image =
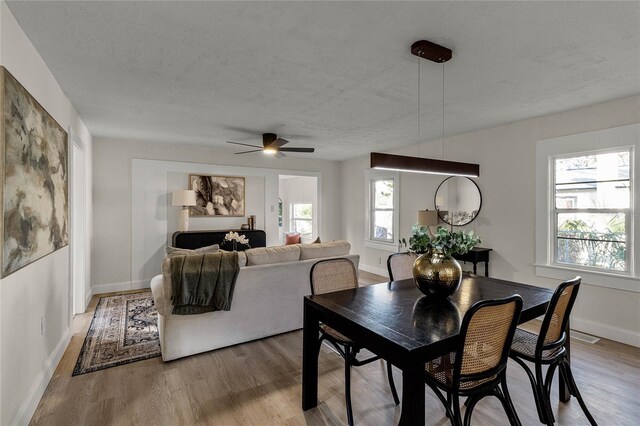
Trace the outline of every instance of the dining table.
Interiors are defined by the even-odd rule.
[[[318,379],[318,347],[319,325],[324,324],[355,341],[359,346],[372,352],[402,371],[402,393],[400,425],[425,425],[425,362],[455,350],[460,341],[460,326],[465,313],[476,303],[483,300],[500,299],[516,294],[522,297],[523,305],[519,323],[524,323],[544,315],[554,290],[511,281],[468,274],[463,274],[459,289],[448,298],[425,296],[410,279],[370,285],[336,292],[304,296],[303,356],[302,385],[302,409],[307,410],[317,407]],[[560,376],[560,401],[568,401],[570,397],[567,386]]]

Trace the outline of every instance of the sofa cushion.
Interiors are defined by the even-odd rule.
[[[349,242],[342,240],[337,240],[328,242],[316,244],[315,243],[309,244],[301,244],[298,246],[300,249],[300,260],[304,260],[328,257],[344,256],[349,254],[351,246]]]
[[[276,246],[260,248],[255,248],[246,250],[245,253],[247,257],[247,266],[270,264],[295,261],[300,260],[300,250],[299,245],[286,245],[284,246]]]

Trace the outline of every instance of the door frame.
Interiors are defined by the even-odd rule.
[[[69,141],[68,145],[70,149],[69,174],[69,201],[69,227],[70,231],[69,272],[70,282],[69,309],[70,319],[76,314],[85,312],[87,304],[86,285],[88,281],[87,256],[87,237],[88,233],[86,212],[87,196],[87,160],[86,156],[87,152],[85,144],[72,129],[69,129]],[[83,253],[84,262],[81,271],[83,276],[79,276],[76,265],[78,260],[78,253]],[[82,170],[76,170],[76,159],[78,155],[82,161]],[[77,206],[81,202],[84,206]],[[77,228],[82,225],[82,229]]]

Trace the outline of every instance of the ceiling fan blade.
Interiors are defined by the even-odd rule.
[[[275,141],[270,144],[270,146],[282,147],[284,145],[288,143],[289,143],[289,141],[281,138],[277,138]]]
[[[245,146],[257,148],[261,148],[262,149],[264,147],[254,145],[246,144],[237,142],[227,141],[227,143],[232,144]]]
[[[291,152],[308,153],[312,153],[316,150],[313,148],[280,148],[279,151]]]
[[[243,154],[256,152],[263,151],[262,149],[258,149],[254,150],[252,150],[241,152],[237,152],[233,154],[239,155],[237,154]]]
[[[287,156],[286,155],[280,151],[277,151],[275,155],[277,159],[278,158],[282,158]]]

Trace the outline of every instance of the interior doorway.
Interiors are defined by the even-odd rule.
[[[300,233],[302,243],[312,243],[319,235],[319,219],[320,211],[318,201],[318,177],[312,176],[279,175],[279,200],[278,213],[279,235],[280,241],[284,243],[286,233]]]

